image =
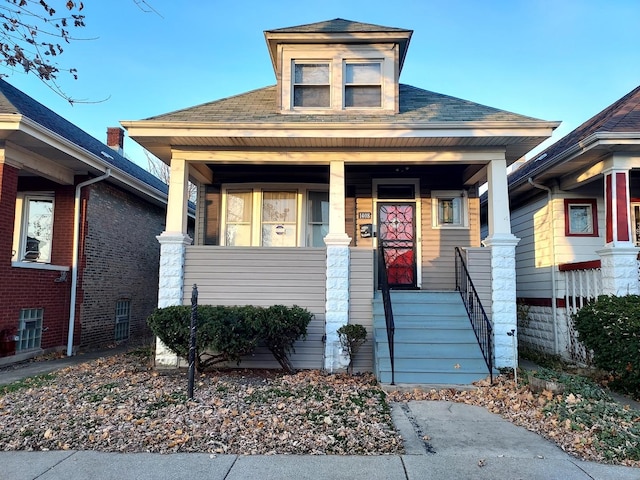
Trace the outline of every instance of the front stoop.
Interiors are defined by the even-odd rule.
[[[487,377],[489,372],[472,328],[459,292],[403,291],[392,291],[391,295],[395,324],[395,384],[466,385]],[[374,297],[374,340],[375,370],[378,380],[383,384],[391,382],[391,372],[384,311],[381,296],[378,291]]]

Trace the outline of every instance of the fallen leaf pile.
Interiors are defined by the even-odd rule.
[[[547,389],[536,395],[526,385],[516,386],[513,380],[505,376],[498,376],[491,385],[487,379],[474,384],[477,388],[466,391],[459,391],[454,389],[430,390],[396,391],[389,393],[387,397],[389,401],[404,402],[412,400],[430,400],[449,401],[484,407],[517,425],[521,426],[554,442],[565,451],[585,460],[640,467],[640,412],[616,404],[613,400],[586,398],[570,393],[558,396]]]
[[[385,397],[372,376],[324,375],[317,371],[306,371],[290,376],[258,371],[240,370],[199,375],[196,379],[194,399],[187,400],[187,375],[161,375],[146,368],[138,356],[119,355],[63,369],[51,378],[0,396],[0,450],[91,450],[117,452],[202,452],[240,454],[385,454],[402,452],[402,441],[394,429]]]

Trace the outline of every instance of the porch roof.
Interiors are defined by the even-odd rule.
[[[527,182],[529,178],[541,183],[551,179],[562,181],[563,176],[581,171],[598,162],[605,156],[617,152],[628,152],[640,156],[640,85],[633,90],[582,124],[532,159],[523,164],[509,175],[509,187],[511,195],[520,195],[533,187]],[[591,181],[595,177],[589,177]]]
[[[276,86],[267,87],[219,100],[137,121],[122,121],[122,125],[129,130],[129,135],[165,162],[170,162],[172,146],[237,148],[248,147],[291,148],[441,148],[505,148],[508,162],[514,161],[546,139],[559,124],[525,116],[400,83],[399,91],[400,113],[360,114],[348,112],[325,114],[282,114],[277,111]]]

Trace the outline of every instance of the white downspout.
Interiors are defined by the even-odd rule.
[[[73,340],[75,324],[76,308],[76,300],[78,273],[79,241],[80,229],[80,211],[81,189],[86,186],[102,181],[109,177],[111,173],[111,169],[107,168],[104,174],[98,177],[79,183],[76,187],[75,193],[74,212],[73,252],[72,255],[71,278],[71,296],[70,301],[69,324],[67,348],[67,356],[73,356]]]
[[[552,191],[549,187],[534,182],[532,178],[528,178],[528,183],[536,188],[547,191],[548,198],[547,207],[550,211],[550,228],[551,232],[550,239],[550,252],[552,261],[550,266],[551,272],[552,294],[552,313],[554,337],[554,354],[559,354],[558,337],[557,314],[556,297],[557,287],[556,283],[555,260],[555,244],[554,215],[552,207]]]

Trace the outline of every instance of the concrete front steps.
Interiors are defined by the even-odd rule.
[[[463,385],[486,378],[489,372],[472,328],[459,292],[401,291],[391,291],[391,298],[395,324],[395,384]],[[373,303],[375,348],[374,348],[376,376],[381,383],[391,383],[391,370],[383,304],[380,292],[376,292]]]

